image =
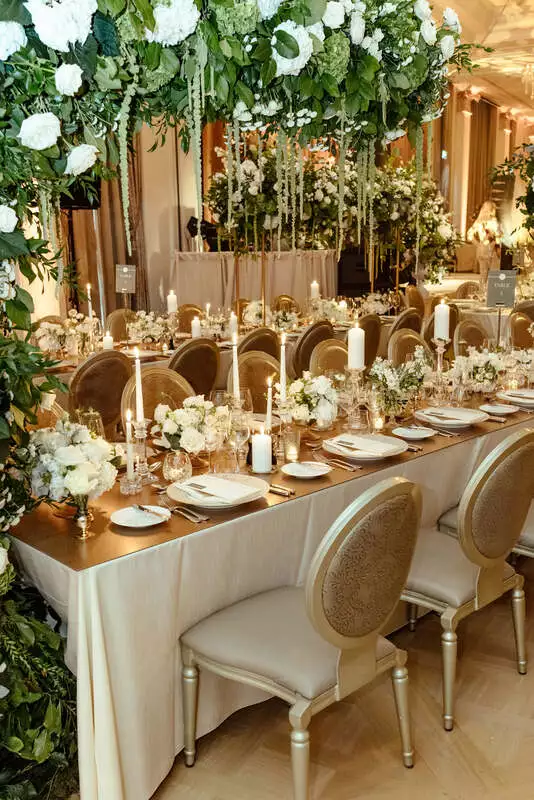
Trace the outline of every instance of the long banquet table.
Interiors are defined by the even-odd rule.
[[[419,483],[423,493],[423,529],[433,525],[440,514],[457,502],[476,464],[507,435],[533,423],[530,416],[522,411],[503,425],[489,421],[454,438],[436,437],[424,443],[423,453],[409,453],[352,474],[336,470],[317,481],[297,481],[275,474],[276,483],[286,483],[297,492],[293,499],[272,495],[238,510],[210,511],[211,521],[197,527],[179,517],[138,533],[115,527],[108,518],[111,511],[131,503],[115,489],[94,504],[96,536],[83,544],[71,537],[72,524],[43,505],[13,531],[14,547],[29,576],[68,625],[66,661],[77,676],[79,757],[82,800],[148,800],[163,780],[183,746],[181,708],[179,636],[205,616],[257,592],[303,582],[314,550],[337,515],[353,500],[379,480],[400,475]],[[237,709],[265,699],[266,694],[205,673],[201,682],[198,735],[206,734]],[[151,489],[145,489],[140,502],[150,501]]]

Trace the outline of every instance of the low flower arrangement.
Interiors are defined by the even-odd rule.
[[[328,299],[323,298],[312,301],[312,312],[315,319],[326,319],[332,322],[345,322],[349,320],[350,313],[346,303],[344,304],[340,301],[333,299]]]
[[[61,323],[41,322],[34,333],[37,344],[43,352],[52,352],[65,351],[72,355],[83,354],[87,352],[91,337],[98,335],[99,322],[97,317],[90,318],[72,308],[68,313],[67,319]]]
[[[324,376],[312,377],[309,372],[304,372],[302,378],[292,381],[288,388],[287,397],[288,408],[294,421],[306,424],[312,421],[324,424],[330,424],[337,415],[338,402],[337,393],[329,377]],[[280,404],[280,385],[276,384],[276,401]]]
[[[456,356],[451,372],[451,378],[463,383],[469,390],[475,393],[490,393],[494,391],[500,376],[507,368],[502,354],[485,350],[480,351],[473,347],[469,347],[467,356]]]
[[[169,338],[169,325],[168,321],[165,317],[157,315],[153,312],[138,311],[133,321],[128,324],[128,336],[130,340],[145,344],[153,344],[161,342],[164,339]]]
[[[413,361],[406,362],[398,366],[394,366],[390,361],[380,358],[376,359],[369,373],[369,381],[378,394],[384,413],[388,416],[400,416],[405,412],[408,405],[415,397],[425,382],[432,374],[432,369],[427,355],[423,347],[419,346],[415,351]]]
[[[184,399],[182,409],[172,409],[166,404],[157,405],[154,415],[155,423],[151,431],[153,435],[160,435],[163,446],[173,450],[184,450],[189,453],[197,454],[204,450],[206,445],[206,430],[212,426],[222,431],[228,430],[229,418],[229,409],[225,406],[214,406],[211,401],[206,401],[202,395]]]
[[[274,312],[273,317],[274,326],[279,331],[289,330],[293,329],[298,325],[299,317],[297,313],[283,309],[278,311]]]
[[[253,301],[248,303],[243,314],[243,324],[251,327],[255,327],[263,325],[263,307],[261,301]],[[272,313],[270,307],[267,305],[265,309],[265,324],[268,325],[272,324]]]
[[[361,314],[370,314],[385,315],[392,309],[392,301],[390,293],[374,293],[371,293],[361,299],[359,310]]]

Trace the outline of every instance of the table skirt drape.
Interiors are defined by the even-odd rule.
[[[66,662],[77,675],[79,757],[82,800],[148,800],[165,777],[183,746],[182,732],[179,635],[206,616],[250,595],[277,587],[302,584],[316,546],[338,514],[367,488],[386,478],[401,475],[420,484],[424,496],[423,527],[433,525],[441,513],[457,502],[474,468],[494,446],[526,423],[520,423],[422,456],[267,509],[77,572],[15,538],[12,543],[28,575],[68,625]],[[206,673],[202,676],[198,725],[199,736],[213,729],[237,709],[265,699],[265,694]]]

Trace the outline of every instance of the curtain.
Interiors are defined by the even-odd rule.
[[[467,228],[471,225],[485,201],[491,199],[491,171],[495,163],[495,152],[498,118],[498,108],[482,99],[477,103],[472,103],[472,109],[468,187],[467,222]]]

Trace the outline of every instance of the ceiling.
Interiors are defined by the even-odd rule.
[[[455,82],[465,82],[483,88],[483,93],[501,105],[517,109],[526,116],[534,115],[534,99],[523,87],[521,79],[525,64],[531,64],[534,68],[534,0],[438,0],[432,4],[438,14],[447,6],[453,6],[459,15],[463,26],[462,41],[467,42],[474,42],[493,49],[493,53],[485,53],[479,50],[473,53],[474,60],[481,65],[472,75],[455,77]]]

